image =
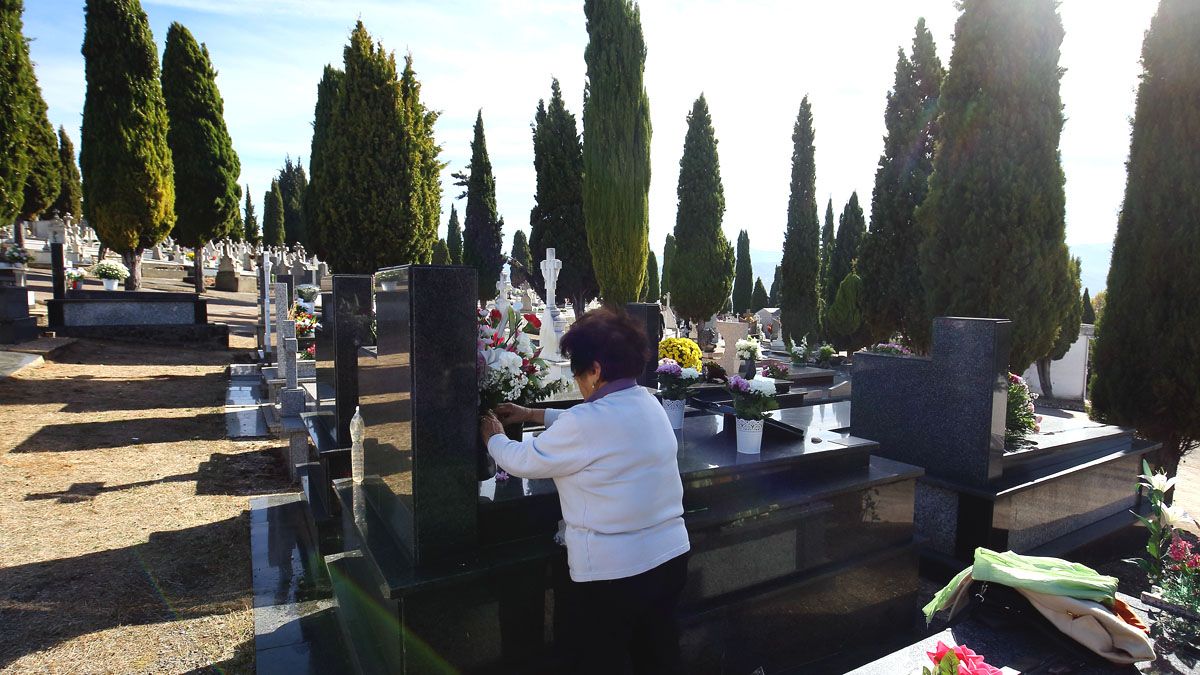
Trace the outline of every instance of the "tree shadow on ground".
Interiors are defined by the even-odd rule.
[[[170,443],[191,440],[218,440],[225,439],[224,412],[200,414],[184,417],[133,417],[128,419],[97,422],[82,422],[44,426],[13,449],[12,453],[47,452],[65,452],[112,448],[159,443]]]
[[[8,406],[62,404],[62,412],[75,413],[134,411],[154,409],[196,407],[201,396],[211,399],[211,405],[217,406],[223,403],[217,395],[227,379],[223,372],[212,372],[198,375],[170,374],[126,379],[112,378],[98,378],[89,374],[66,378],[15,379],[9,381],[0,397],[0,405]],[[192,390],[192,395],[187,397],[163,395],[170,393],[179,393],[182,387]],[[210,390],[214,396],[202,396]],[[171,387],[174,391],[169,391],[164,387]]]

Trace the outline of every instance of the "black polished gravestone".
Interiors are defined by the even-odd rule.
[[[332,292],[322,294],[321,332],[318,336],[317,359],[317,384],[323,399],[326,392],[332,403],[330,407],[333,414],[332,434],[338,448],[350,446],[349,426],[359,399],[358,376],[358,355],[361,347],[371,344],[372,302],[372,277],[368,275],[334,275],[332,279]]]
[[[1011,324],[1008,320],[942,317],[934,320],[932,353],[929,358],[860,353],[854,358],[850,433],[880,442],[879,455],[925,468],[926,474],[918,483],[915,514],[918,532],[925,539],[924,560],[936,566],[932,571],[958,571],[978,547],[1058,556],[1133,521],[1128,510],[1141,508],[1140,496],[1134,490],[1140,457],[1158,446],[1134,439],[1132,430],[1090,422],[1083,417],[1058,424],[1043,423],[1043,429],[1023,442],[1005,445],[1005,433]],[[1044,416],[1062,413],[1038,409]]]
[[[661,308],[657,303],[628,303],[625,307],[626,311],[644,331],[650,351],[647,364],[642,373],[637,379],[639,385],[650,387],[657,387],[657,377],[655,373],[657,366],[657,347],[663,336],[663,320]]]

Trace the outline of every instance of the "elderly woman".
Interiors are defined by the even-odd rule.
[[[571,582],[567,602],[568,657],[574,661],[571,672],[679,672],[678,633],[673,614],[686,578],[689,539],[682,516],[682,486],[676,458],[677,439],[661,406],[653,396],[634,382],[650,355],[643,331],[628,317],[604,309],[590,311],[577,320],[561,340],[561,351],[568,357],[574,378],[586,401],[566,410],[536,410],[508,404],[482,419],[480,427],[492,457],[501,468],[517,477],[554,479],[560,499]],[[500,421],[543,423],[547,429],[536,437],[519,442],[505,438]]]

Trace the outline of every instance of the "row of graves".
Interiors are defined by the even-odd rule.
[[[930,357],[859,353],[854,357],[852,389],[831,393],[832,372],[796,367],[774,397],[780,407],[765,414],[758,453],[739,452],[734,390],[708,382],[690,390],[676,434],[691,557],[679,615],[686,672],[845,672],[927,635],[918,606],[920,578],[941,582],[971,563],[978,547],[1036,555],[1061,555],[1125,526],[1146,506],[1134,486],[1142,457],[1157,446],[1134,438],[1132,431],[1072,417],[1051,418],[1020,444],[1005,444],[1010,322],[984,318],[938,318]],[[287,465],[303,492],[312,542],[318,542],[320,571],[336,602],[337,623],[355,669],[364,672],[547,672],[560,666],[564,591],[568,582],[565,549],[555,541],[561,515],[554,482],[498,474],[478,435],[486,341],[536,344],[545,377],[568,374],[556,347],[566,323],[553,297],[560,264],[550,249],[543,266],[548,298],[541,308],[513,298],[503,280],[495,303],[479,310],[475,269],[461,266],[405,266],[367,275],[334,275],[321,278],[316,296],[298,297],[299,280],[261,261],[260,358],[268,421],[288,443]],[[766,360],[737,363],[738,328],[719,326],[726,341],[726,373],[757,377]],[[626,306],[656,344],[668,323],[657,303]],[[581,403],[578,394],[547,386],[536,406],[567,407]],[[320,316],[309,343],[295,321],[309,311]],[[649,362],[639,384],[656,390],[657,357]],[[505,430],[513,438],[536,436],[542,429],[528,426]],[[899,673],[921,669],[916,660]]]

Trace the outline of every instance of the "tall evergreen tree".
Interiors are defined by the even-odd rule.
[[[308,245],[310,238],[307,232],[303,210],[304,198],[308,183],[306,172],[299,160],[294,164],[288,155],[278,175],[278,179],[284,206],[285,242],[290,245],[298,243]]]
[[[1060,322],[1054,343],[1050,351],[1035,362],[1043,395],[1048,398],[1054,397],[1051,373],[1051,362],[1063,358],[1078,339],[1081,324],[1082,310],[1080,291],[1081,260],[1077,257],[1070,260],[1070,284],[1058,295],[1063,308],[1059,311]]]
[[[74,145],[64,128],[60,126],[58,134],[59,162],[61,169],[61,179],[56,200],[49,208],[50,213],[57,211],[60,215],[70,214],[77,219],[82,213],[82,204],[81,200],[82,190],[80,173],[76,161]]]
[[[29,170],[30,159],[27,144],[30,131],[34,124],[32,106],[26,104],[34,85],[33,68],[29,58],[28,43],[23,34],[22,18],[23,4],[21,0],[3,0],[0,4],[0,222],[9,223],[17,216],[24,201],[24,187]],[[21,231],[19,227],[16,231],[20,242]]]
[[[334,231],[333,221],[339,217],[339,207],[336,197],[336,175],[330,172],[333,145],[330,135],[336,108],[341,104],[341,90],[345,73],[327,64],[317,88],[317,99],[314,111],[313,133],[309,159],[309,181],[303,193],[302,204],[303,217],[307,239],[306,245],[324,259],[329,259],[331,246],[325,233]]]
[[[735,270],[732,293],[732,302],[733,312],[740,315],[746,312],[750,307],[753,288],[753,270],[750,255],[748,234],[747,230],[740,230],[737,240]]]
[[[271,188],[264,196],[263,209],[263,246],[279,246],[285,243],[284,207],[282,193],[277,179],[272,181]]]
[[[120,253],[131,273],[125,287],[136,291],[141,285],[141,252],[165,238],[175,223],[175,194],[172,157],[167,142],[168,118],[160,82],[159,58],[146,16],[138,0],[86,0],[83,52],[87,85],[84,105],[80,155],[84,216],[106,246]]]
[[[439,238],[432,250],[431,264],[436,265],[447,265],[451,264],[449,249],[444,239]]]
[[[1118,224],[1106,289],[1095,297],[1107,296],[1094,353],[1093,410],[1105,421],[1137,427],[1139,433],[1164,444],[1156,460],[1171,475],[1175,475],[1180,458],[1200,439],[1200,373],[1194,365],[1200,362],[1200,319],[1195,310],[1196,289],[1200,287],[1200,269],[1194,256],[1200,248],[1200,164],[1196,150],[1200,145],[1200,64],[1200,10],[1194,0],[1161,0],[1143,44],[1141,77],[1133,121],[1126,190]],[[1159,353],[1170,358],[1146,358]]]
[[[851,271],[859,253],[860,244],[866,232],[866,221],[855,191],[844,208],[839,220],[839,225],[828,267],[829,278],[832,282],[829,288],[823,289],[826,294],[824,298],[826,308],[831,307],[842,282]]]
[[[748,309],[752,312],[756,312],[768,306],[770,301],[769,296],[760,276],[755,282],[750,305]]]
[[[675,239],[673,234],[668,233],[665,240],[663,252],[663,260],[661,277],[660,282],[660,290],[665,301],[667,295],[671,292],[670,279],[670,273],[676,247]]]
[[[836,292],[839,281],[831,279],[830,266],[835,246],[835,221],[831,197],[827,202],[824,224],[821,230],[820,253],[819,292],[822,299],[822,304],[826,305],[832,301],[832,297]]]
[[[245,196],[245,202],[243,226],[243,235],[245,240],[250,243],[255,244],[259,243],[260,239],[259,225],[253,203],[249,186],[248,184],[244,190]]]
[[[1096,314],[1091,299],[1089,290],[1085,287],[1081,305],[1081,324],[1094,325],[1096,322]]]
[[[653,250],[649,250],[647,257],[646,281],[643,287],[641,302],[657,303],[661,297],[660,278],[657,259]]]
[[[678,203],[677,219],[674,230],[675,248],[671,271],[672,304],[680,316],[698,323],[719,312],[730,295],[733,279],[734,251],[721,229],[725,205],[715,133],[706,99],[702,94],[695,102],[687,118],[688,126],[685,138],[677,189]]]
[[[456,209],[456,205],[452,204],[451,212],[447,228],[447,235],[446,239],[448,251],[450,258],[452,264],[462,264],[463,243],[461,226],[458,214]]]
[[[318,237],[330,265],[343,273],[371,273],[383,267],[414,263],[429,263],[437,236],[441,197],[439,148],[432,136],[438,114],[423,107],[411,56],[406,58],[403,73],[398,73],[394,56],[372,40],[360,20],[352,32],[343,54],[344,75],[336,76],[327,71],[317,96],[335,97],[326,128],[318,129],[325,110],[319,104],[314,129],[313,181],[318,184],[316,197],[310,202],[316,216]]]
[[[474,137],[471,143],[471,159],[465,172],[455,173],[456,185],[466,188],[459,198],[466,198],[463,239],[463,264],[475,267],[478,271],[478,282],[479,300],[484,303],[496,297],[496,288],[503,262],[501,253],[502,241],[502,222],[498,215],[495,194],[495,181],[487,150],[481,111],[478,111],[474,129]]]
[[[62,173],[57,136],[48,118],[48,109],[35,79],[27,95],[26,104],[32,107],[34,114],[27,140],[27,149],[30,159],[29,171],[23,189],[23,201],[19,216],[20,220],[34,220],[51,206],[61,189]]]
[[[862,290],[862,280],[852,268],[839,285],[833,301],[828,305],[825,326],[828,337],[836,348],[850,352],[855,351],[866,344],[867,339],[862,328],[861,296]]]
[[[514,287],[518,287],[530,282],[533,267],[532,258],[526,235],[522,229],[514,231],[512,246],[509,256],[511,282]]]
[[[773,278],[769,292],[769,306],[777,309],[780,305],[781,271],[781,265],[775,265]]]
[[[636,299],[642,286],[648,245],[648,191],[650,183],[650,155],[651,127],[648,98],[643,80],[646,49],[640,22],[640,10],[629,0],[584,0],[589,40],[585,53],[588,83],[585,98],[583,164],[584,168],[583,205],[589,247],[600,295],[606,304],[619,307]]]
[[[531,283],[539,295],[545,296],[545,286],[539,262],[545,259],[546,249],[555,248],[557,258],[563,261],[555,292],[571,300],[574,307],[581,308],[597,296],[598,292],[583,214],[583,150],[575,117],[564,105],[558,80],[554,79],[551,84],[551,97],[548,105],[539,100],[532,129],[537,186],[535,194],[535,205],[530,214],[530,244],[534,266],[531,276]]]
[[[935,119],[944,71],[931,34],[921,18],[916,26],[911,59],[900,50],[895,71],[895,81],[886,103],[884,148],[878,163],[871,203],[871,229],[862,246],[859,269],[864,285],[863,302],[864,320],[875,339],[884,339],[899,331],[920,351],[928,350],[932,318],[925,309],[924,296],[919,270],[919,249],[922,236],[914,217],[915,210],[924,200],[928,190],[928,177],[932,172],[936,130]]]
[[[929,310],[935,315],[1002,317],[1013,321],[1009,368],[1019,373],[1051,349],[1060,324],[1062,306],[1056,293],[1045,293],[1045,289],[1065,289],[1069,283],[1069,256],[1065,242],[1064,179],[1058,151],[1063,118],[1060,90],[1059,54],[1063,31],[1056,0],[964,0],[954,33],[955,43],[939,102],[938,143],[928,194],[916,214],[924,235],[920,250],[920,270]]]
[[[818,303],[818,290],[820,259],[819,243],[820,227],[815,197],[815,153],[811,106],[806,95],[800,106],[792,136],[793,146],[790,195],[782,261],[780,293],[781,321],[784,336],[797,340],[815,335],[819,326]]]
[[[228,235],[238,220],[240,193],[240,163],[227,131],[223,115],[223,102],[215,81],[216,75],[206,46],[199,45],[187,28],[176,22],[170,25],[163,57],[162,88],[169,119],[167,139],[174,161],[174,181],[176,188],[174,238],[187,246],[198,249],[207,242]],[[198,294],[204,292],[203,257],[198,255],[194,259],[193,286]]]

